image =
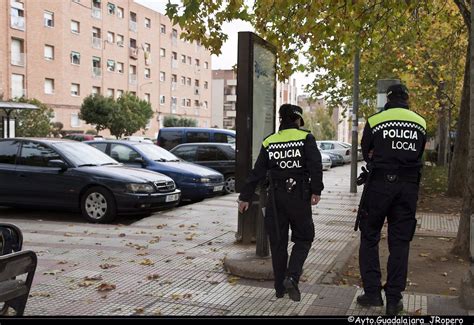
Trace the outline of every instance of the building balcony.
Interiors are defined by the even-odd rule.
[[[237,98],[237,96],[235,95],[227,95],[226,97],[226,101],[229,102],[236,102]]]
[[[137,32],[137,22],[135,21],[131,21],[130,19],[129,24],[129,30],[133,32]]]
[[[102,69],[99,67],[93,67],[92,70],[92,76],[95,78],[100,78],[102,75]]]
[[[96,8],[94,6],[91,10],[91,16],[96,19],[101,19],[102,17],[102,13],[100,8]]]
[[[237,80],[235,79],[231,79],[227,80],[227,86],[237,86]]]
[[[23,17],[15,16],[11,16],[11,28],[12,28],[24,31],[25,29],[25,18]]]
[[[236,111],[234,111],[228,110],[230,111],[225,111],[224,114],[226,118],[235,118],[236,116]]]
[[[18,54],[12,55],[11,60],[11,65],[24,67],[25,65],[25,54],[23,53]]]
[[[92,47],[96,49],[102,49],[102,39],[97,37],[92,37]]]
[[[129,50],[129,54],[130,58],[134,59],[135,60],[139,59],[138,58],[138,48],[130,47]]]
[[[137,85],[137,75],[135,74],[130,74],[129,77],[129,84],[133,85]]]
[[[177,82],[172,82],[171,85],[172,92],[173,91],[177,90]]]
[[[11,88],[11,98],[19,98],[26,97],[26,89],[16,88]]]

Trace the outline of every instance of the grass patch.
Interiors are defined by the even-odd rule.
[[[422,178],[420,186],[420,192],[428,194],[438,194],[445,193],[447,189],[448,181],[448,166],[424,166],[422,170]]]

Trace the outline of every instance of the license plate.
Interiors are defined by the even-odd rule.
[[[222,191],[223,190],[223,186],[215,186],[213,190],[215,192]]]
[[[166,196],[166,202],[170,202],[177,201],[179,198],[179,194],[173,194],[175,195],[170,195]]]

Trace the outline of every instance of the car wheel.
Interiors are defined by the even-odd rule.
[[[84,193],[81,199],[81,209],[83,217],[90,222],[97,223],[104,223],[112,221],[116,218],[116,206],[114,198],[112,194],[106,189],[102,187],[91,187]]]
[[[224,190],[226,194],[236,193],[235,192],[235,175],[226,175],[225,178]]]

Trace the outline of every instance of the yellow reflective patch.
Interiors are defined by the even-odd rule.
[[[416,123],[426,129],[426,122],[423,117],[407,109],[401,108],[393,108],[374,115],[368,118],[368,122],[371,128],[372,128],[381,123],[389,121],[407,121]]]
[[[277,143],[304,140],[309,133],[308,132],[297,129],[286,129],[284,130],[278,131],[278,132],[266,138],[263,142],[263,146],[266,148],[272,143]]]

